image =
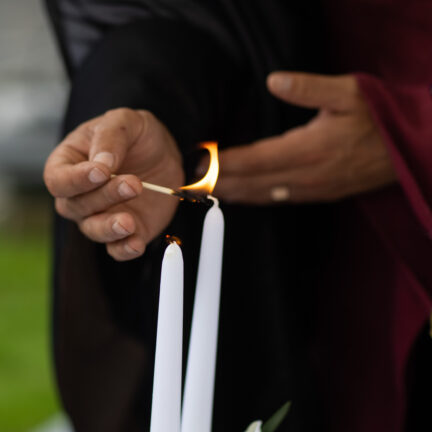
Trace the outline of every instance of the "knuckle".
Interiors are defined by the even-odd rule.
[[[95,125],[93,130],[96,135],[105,135],[113,133],[122,133],[128,135],[129,127],[137,122],[141,121],[141,117],[139,116],[137,112],[132,109],[128,108],[115,108],[117,109],[110,110],[105,113],[101,121],[96,125]]]
[[[136,119],[137,116],[135,111],[132,109],[124,107],[120,107],[120,108],[113,109],[106,112],[104,116],[105,118],[118,120],[118,121],[122,122],[126,122],[126,123],[132,120]]]
[[[116,108],[108,110],[105,112],[104,117],[119,117],[123,116],[126,111],[128,111],[128,108],[122,107],[118,107],[120,108]]]
[[[91,204],[87,202],[87,200],[83,197],[81,198],[70,199],[68,200],[69,208],[71,211],[72,209],[74,213],[79,215],[81,217],[85,217],[91,215],[92,211]]]
[[[145,122],[155,122],[156,120],[156,118],[153,113],[147,110],[140,110],[138,113]]]
[[[94,126],[93,130],[94,134],[99,135],[105,134],[110,128],[107,123],[103,122],[101,122]]]
[[[140,117],[140,120],[142,125],[142,129],[141,131],[142,135],[147,136],[153,131],[155,123],[156,125],[158,121],[157,119],[150,111],[146,110],[140,110],[138,113]]]

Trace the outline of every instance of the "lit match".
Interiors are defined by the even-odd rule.
[[[168,195],[177,197],[183,200],[202,203],[209,206],[213,206],[213,202],[210,196],[216,184],[219,171],[218,154],[217,143],[213,142],[202,143],[202,147],[208,150],[210,154],[210,163],[209,168],[206,174],[202,179],[195,183],[190,185],[184,186],[177,190],[170,188],[142,181],[142,185],[145,189]],[[115,178],[114,174],[110,177]]]

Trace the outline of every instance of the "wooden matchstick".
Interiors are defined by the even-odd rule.
[[[150,190],[167,195],[173,196],[189,201],[195,202],[199,202],[205,204],[209,206],[213,205],[213,202],[209,195],[201,194],[194,192],[190,190],[185,190],[179,189],[175,190],[170,188],[142,181],[141,183],[145,189]],[[113,173],[110,178],[114,178],[117,176]]]

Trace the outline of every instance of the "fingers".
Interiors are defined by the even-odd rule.
[[[119,213],[102,213],[85,218],[78,224],[80,229],[87,237],[96,242],[103,243],[107,243],[119,240],[134,234],[136,230],[136,222],[132,215],[125,212]]]
[[[116,259],[122,260],[131,259],[143,253],[146,244],[166,227],[174,213],[176,205],[169,199],[168,203],[151,192],[145,196],[135,199],[142,191],[141,181],[135,175],[119,175],[121,172],[130,173],[145,177],[157,184],[161,179],[169,185],[183,184],[183,173],[180,154],[173,138],[164,125],[148,112],[125,109],[117,109],[83,124],[70,134],[65,139],[53,152],[46,163],[44,178],[50,192],[56,199],[56,207],[59,214],[78,223],[81,230],[91,240],[107,244],[107,251]],[[117,174],[116,178],[110,179],[113,173]]]
[[[107,251],[115,260],[122,261],[133,259],[143,254],[148,240],[146,232],[143,227],[139,227],[136,221],[132,215],[125,212],[113,214],[103,213],[84,219],[79,225],[80,230],[93,241],[106,244]]]
[[[125,108],[122,108],[109,111],[101,117],[100,121],[92,127],[93,135],[89,152],[89,160],[101,163],[108,167],[113,174],[120,167],[130,147],[141,137],[151,130],[151,123],[156,120],[149,112],[143,111],[137,111]]]
[[[324,202],[337,200],[344,195],[344,190],[340,186],[337,178],[332,181],[328,181],[328,172],[332,168],[328,165],[316,165],[284,171],[274,172],[258,175],[236,176],[221,176],[215,188],[214,195],[224,201],[231,203],[238,203],[259,205],[284,202],[298,203],[301,202]]]
[[[105,165],[98,163],[85,161],[75,164],[69,164],[59,155],[53,153],[48,160],[44,172],[44,181],[50,193],[57,198],[69,198],[96,189],[108,181],[110,177],[110,171]]]
[[[145,249],[145,244],[142,238],[138,235],[131,235],[128,239],[115,242],[109,243],[106,247],[108,254],[118,261],[123,261],[130,260],[136,258],[140,256],[144,253]]]
[[[337,76],[328,76],[304,73],[284,72],[272,72],[267,79],[267,85],[270,92],[275,96],[289,103],[308,108],[321,108],[343,112],[351,110],[355,107],[359,96],[359,92],[357,82],[354,77],[349,75]]]
[[[270,171],[274,171],[313,163],[322,155],[315,148],[318,144],[318,139],[317,132],[314,128],[304,127],[298,127],[282,135],[261,140],[248,145],[233,147],[219,153],[221,175],[227,175],[234,174],[239,175],[264,173]]]
[[[107,210],[111,207],[134,198],[142,192],[142,186],[141,182],[136,176],[130,175],[122,175],[114,178],[103,186],[96,190],[70,198],[60,198],[56,200],[56,210],[63,217],[77,221],[87,217],[93,214],[102,212]]]
[[[115,172],[122,163],[130,147],[135,143],[137,139],[150,132],[152,128],[152,123],[156,121],[152,115],[145,111],[138,111],[122,108],[107,112],[102,116],[85,123],[68,135],[65,139],[52,153],[47,161],[44,172],[44,180],[50,193],[55,197],[63,197],[70,198],[94,190],[109,180],[111,173]]]

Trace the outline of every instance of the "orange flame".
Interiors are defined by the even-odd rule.
[[[218,149],[216,142],[206,142],[201,145],[201,147],[207,149],[210,155],[210,162],[208,170],[206,174],[202,179],[197,182],[190,185],[184,186],[180,189],[187,190],[191,190],[207,194],[211,194],[215,187],[218,177],[219,172]]]

